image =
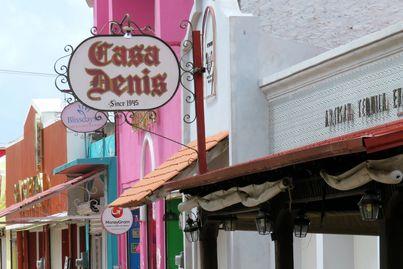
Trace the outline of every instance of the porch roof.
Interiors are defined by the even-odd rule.
[[[49,199],[54,196],[64,191],[83,183],[87,182],[93,179],[96,175],[100,173],[105,169],[100,168],[92,171],[86,174],[77,177],[73,179],[58,185],[52,187],[46,190],[24,200],[20,202],[14,204],[0,211],[0,218],[19,211],[32,206],[42,201]]]
[[[294,165],[326,158],[355,153],[364,152],[370,153],[396,147],[403,145],[403,120],[399,120],[394,122],[328,140],[287,151],[271,155],[247,162],[216,170],[200,175],[193,176],[165,183],[162,189],[165,192],[176,190],[182,190],[193,189],[222,182],[241,177]]]

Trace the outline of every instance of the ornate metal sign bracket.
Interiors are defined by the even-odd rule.
[[[182,44],[185,52],[179,61],[180,75],[179,83],[188,94],[185,98],[186,103],[195,103],[195,115],[185,114],[183,120],[185,123],[190,124],[196,121],[197,127],[197,150],[173,139],[157,133],[151,130],[150,125],[156,121],[157,115],[156,110],[136,111],[97,111],[98,116],[106,116],[109,122],[113,122],[115,125],[127,123],[135,129],[144,131],[195,151],[198,155],[199,165],[199,172],[203,173],[207,172],[205,136],[204,109],[204,98],[203,77],[206,70],[203,64],[200,31],[193,30],[192,24],[188,21],[183,21],[180,26],[183,29],[188,29],[191,34],[191,40],[185,40]],[[154,35],[150,26],[139,27],[135,22],[131,20],[129,15],[125,15],[121,21],[111,21],[102,26],[99,30],[95,27],[90,30],[91,34],[95,36],[102,33],[109,25],[109,31],[112,36],[123,36],[129,38],[132,36],[147,35]],[[66,102],[70,104],[79,101],[75,94],[69,86],[69,65],[66,63],[74,52],[74,48],[70,44],[63,49],[67,54],[59,59],[55,62],[54,69],[57,74],[55,81],[55,86],[60,92],[64,93]],[[190,82],[194,84],[194,91],[191,90]]]
[[[184,40],[183,45],[184,55],[181,57],[180,66],[182,72],[180,84],[189,94],[185,99],[187,103],[195,103],[195,115],[193,119],[189,114],[185,114],[183,120],[187,123],[192,123],[196,120],[197,130],[197,142],[199,166],[199,174],[207,173],[206,149],[204,106],[204,93],[203,76],[206,70],[203,64],[201,42],[201,35],[200,31],[194,30],[191,21],[182,21],[180,27],[183,29],[189,29],[191,40]],[[194,82],[194,92],[190,90],[191,89],[187,83]],[[190,53],[192,53],[192,61],[188,60],[190,57]]]

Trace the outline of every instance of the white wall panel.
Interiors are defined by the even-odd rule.
[[[363,0],[357,1],[343,0],[239,0],[242,12],[248,12],[260,17],[262,30],[271,35],[281,38],[328,49],[342,45],[370,33],[377,31],[402,20],[401,11],[403,8],[403,1],[399,0]]]
[[[336,74],[325,75],[318,79],[297,86],[293,85],[291,90],[280,93],[269,99],[268,109],[269,113],[269,136],[270,152],[277,152],[314,143],[401,119],[398,113],[402,111],[403,107],[393,109],[393,90],[403,87],[403,51],[403,47],[400,47],[400,51],[379,59],[361,64],[356,62],[354,67],[348,68]],[[386,93],[390,110],[367,117],[358,118],[358,102],[361,98]],[[325,111],[348,103],[352,103],[354,113],[354,122],[342,123],[332,127],[325,127]],[[334,65],[339,64],[334,59]]]
[[[51,268],[60,268],[62,264],[62,234],[60,229],[55,228],[51,228],[50,231],[50,242]]]

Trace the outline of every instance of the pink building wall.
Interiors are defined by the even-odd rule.
[[[148,25],[154,29],[155,35],[165,40],[179,56],[179,46],[186,32],[179,27],[181,20],[188,19],[193,2],[188,0],[94,0],[94,24],[100,29],[110,20],[120,20],[125,14],[129,14],[131,18],[141,27]],[[145,165],[141,168],[142,149],[145,137],[145,133],[141,131],[135,131],[126,124],[121,124],[116,131],[116,150],[118,158],[118,194],[140,179],[142,168],[147,172],[151,169],[151,159],[154,158],[156,167],[177,151],[180,147],[176,144],[156,136],[151,135],[154,152],[147,156]],[[152,131],[181,142],[182,133],[181,126],[181,98],[182,92],[180,88],[172,100],[157,111],[157,122],[152,126]],[[165,244],[165,224],[163,220],[165,209],[164,201],[157,201],[154,206],[156,210],[156,237],[157,253],[152,253],[148,255],[156,255],[157,268],[166,269]],[[140,227],[140,256],[142,269],[148,268],[147,261],[148,254],[146,240],[146,222],[141,222]],[[127,268],[127,239],[125,234],[119,237],[119,261],[121,268]],[[106,34],[110,30],[106,26],[101,33]]]

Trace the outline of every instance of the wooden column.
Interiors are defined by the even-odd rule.
[[[43,228],[43,244],[44,250],[43,250],[45,261],[45,269],[51,269],[51,264],[50,245],[50,229],[49,225],[45,225]]]
[[[276,269],[294,269],[293,250],[293,218],[291,214],[288,209],[281,209],[278,214],[276,220],[274,229],[275,249],[275,261]]]
[[[29,231],[24,231],[22,232],[23,240],[23,245],[22,249],[23,257],[23,269],[30,269],[29,266]]]
[[[77,225],[75,224],[71,224],[68,226],[69,240],[69,256],[71,260],[71,269],[76,269],[75,262],[75,261],[77,258]]]
[[[193,47],[193,64],[196,69],[194,73],[195,100],[196,119],[197,131],[197,142],[199,174],[203,174],[207,172],[206,149],[205,125],[204,108],[204,88],[203,84],[204,80],[203,73],[203,60],[201,44],[201,36],[200,31],[192,31]]]
[[[403,194],[398,191],[393,194],[391,198],[388,202],[384,207],[384,217],[380,224],[380,269],[386,269],[403,268]]]
[[[24,260],[23,259],[24,256],[23,251],[23,232],[19,231],[17,233],[17,247],[18,255],[17,257],[18,269],[23,269]]]
[[[202,230],[200,237],[200,246],[201,268],[203,269],[218,269],[217,248],[218,225],[214,224],[206,223]]]

